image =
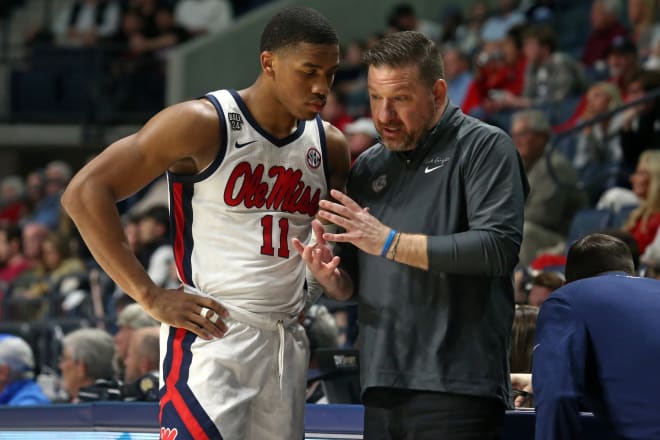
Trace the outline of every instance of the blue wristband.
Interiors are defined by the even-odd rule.
[[[382,250],[380,256],[384,258],[387,254],[391,245],[393,239],[397,232],[393,227],[390,231]]]

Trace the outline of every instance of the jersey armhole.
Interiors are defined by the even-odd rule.
[[[219,118],[220,142],[218,153],[212,162],[205,168],[198,173],[193,175],[184,175],[167,172],[169,178],[174,181],[189,183],[199,182],[207,178],[215,172],[221,164],[226,154],[228,142],[227,135],[227,127],[223,109],[220,103],[215,96],[211,94],[208,94],[198,99],[207,99],[215,108]]]
[[[328,194],[330,189],[330,173],[328,160],[327,147],[327,143],[326,138],[325,129],[323,125],[323,121],[319,115],[317,115],[316,120],[318,128],[321,151],[325,177],[328,188]]]

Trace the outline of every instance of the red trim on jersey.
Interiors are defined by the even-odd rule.
[[[180,377],[183,354],[182,344],[188,330],[179,327],[176,331],[172,345],[172,367],[165,381],[166,385],[166,391],[160,403],[160,411],[159,418],[162,424],[162,412],[165,405],[171,402],[185,426],[194,439],[209,440],[208,436],[198,421],[193,415],[176,387]]]
[[[174,215],[174,226],[175,230],[174,235],[174,256],[175,262],[180,279],[185,284],[190,284],[186,278],[183,266],[183,261],[185,254],[184,236],[185,228],[185,219],[183,207],[183,187],[182,183],[174,182],[172,186],[173,211]]]

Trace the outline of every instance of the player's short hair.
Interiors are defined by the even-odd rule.
[[[592,233],[574,242],[569,249],[567,256],[567,260],[565,269],[566,281],[570,282],[586,278],[595,276],[602,273],[616,271],[625,272],[631,275],[634,275],[634,267],[632,255],[629,247],[621,240],[612,236],[598,233]]]
[[[305,7],[287,7],[272,17],[264,29],[261,38],[260,51],[275,51],[301,43],[306,43],[326,45],[338,45],[339,41],[335,29],[324,16],[314,9]]]
[[[444,79],[444,67],[438,46],[420,32],[412,31],[404,31],[390,34],[385,36],[372,48],[363,55],[362,60],[367,66],[400,68],[417,65],[420,79],[430,87],[439,79]]]

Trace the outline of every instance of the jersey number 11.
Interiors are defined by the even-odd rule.
[[[261,218],[261,223],[263,230],[263,244],[261,247],[261,254],[272,256],[276,253],[273,246],[273,215],[267,215]],[[289,223],[287,218],[282,218],[278,221],[280,232],[280,240],[279,247],[277,251],[277,256],[288,259],[289,255],[288,241]]]

